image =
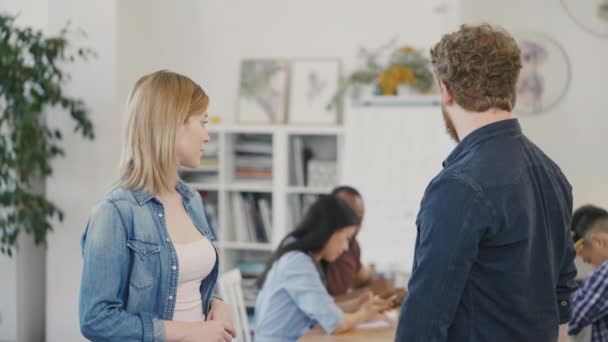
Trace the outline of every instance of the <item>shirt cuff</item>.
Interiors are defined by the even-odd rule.
[[[323,329],[327,334],[332,334],[338,327],[342,322],[344,314],[340,308],[336,306],[326,312],[321,318],[318,323]]]
[[[165,340],[165,331],[164,322],[159,319],[155,318],[152,320],[153,324],[154,340],[156,342],[164,342]]]
[[[565,324],[569,322],[571,317],[571,304],[569,299],[560,299],[557,304],[559,313],[559,324]]]
[[[143,338],[143,342],[153,342],[158,341],[154,339],[154,325],[153,321],[154,317],[151,313],[143,312],[139,314],[142,324]]]

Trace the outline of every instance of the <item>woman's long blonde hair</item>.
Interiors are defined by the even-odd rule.
[[[162,70],[142,77],[137,81],[132,90],[127,101],[126,112],[127,119],[125,133],[125,141],[120,166],[121,177],[120,186],[130,190],[141,189],[156,194],[173,190],[176,177],[178,164],[175,153],[176,134],[179,127],[184,124],[191,116],[203,113],[208,108],[209,99],[203,89],[188,77],[170,71]]]

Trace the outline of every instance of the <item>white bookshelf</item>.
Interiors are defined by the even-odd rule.
[[[222,272],[232,269],[239,263],[250,261],[265,262],[284,236],[295,227],[294,211],[290,204],[295,203],[297,199],[305,197],[309,200],[318,194],[328,194],[341,178],[343,139],[343,126],[327,126],[309,125],[305,126],[285,125],[218,125],[209,127],[211,139],[218,143],[217,165],[206,165],[192,170],[180,170],[181,176],[188,176],[193,182],[184,181],[204,194],[203,200],[207,208],[215,209],[215,217],[211,217],[211,223],[218,236],[217,244]],[[253,193],[257,201],[263,199],[268,202],[271,213],[270,218],[272,229],[265,230],[268,240],[263,242],[256,239],[239,239],[236,233],[235,208],[234,204],[239,201],[232,198],[243,193]],[[264,136],[266,140],[271,140],[271,155],[272,177],[265,179],[243,179],[238,176],[235,150],[242,135]],[[302,174],[297,182],[293,174],[294,143],[297,139],[304,148],[311,150],[314,158],[325,158],[324,162],[335,163],[335,178],[333,183],[309,186],[302,183]],[[254,303],[251,298],[245,302]]]
[[[296,186],[289,186],[286,190],[287,195],[288,194],[326,194],[332,191],[334,187],[318,187]]]
[[[272,251],[274,247],[272,244],[268,243],[241,242],[220,242],[219,247],[226,250],[239,250],[262,251]]]

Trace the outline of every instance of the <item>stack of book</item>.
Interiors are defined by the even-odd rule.
[[[242,179],[272,180],[272,137],[269,135],[244,135],[238,135],[235,147],[235,177]]]

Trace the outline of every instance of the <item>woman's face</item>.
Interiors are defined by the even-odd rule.
[[[193,168],[199,166],[204,153],[204,147],[209,141],[209,135],[206,126],[208,118],[207,112],[206,111],[200,114],[190,116],[182,126],[178,128],[175,147],[178,166]]]
[[[333,233],[331,237],[325,245],[321,253],[321,259],[322,259],[328,262],[333,262],[349,248],[350,242],[357,230],[357,226],[353,225],[339,230]]]

